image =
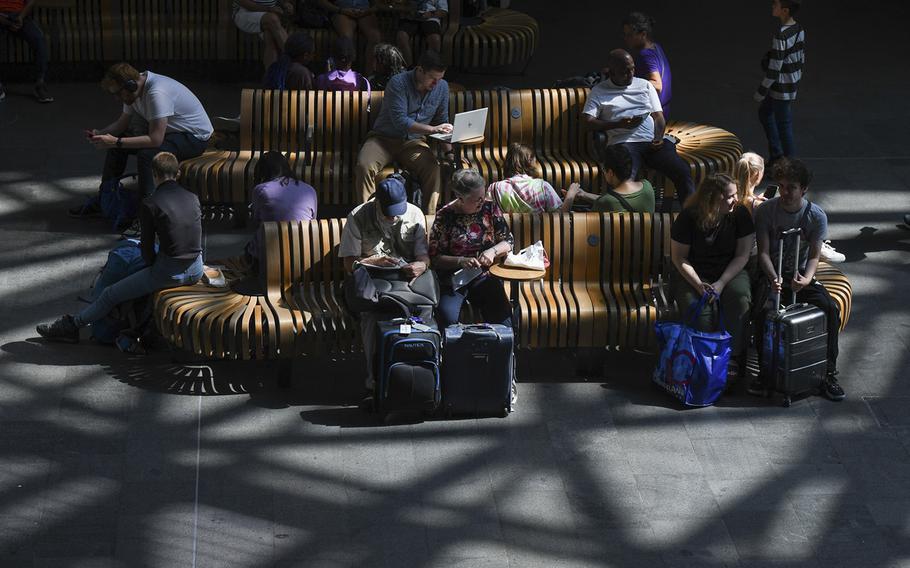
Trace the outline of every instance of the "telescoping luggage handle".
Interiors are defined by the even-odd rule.
[[[781,232],[779,241],[779,256],[777,270],[778,277],[783,283],[783,272],[784,242],[787,237],[792,234],[796,234],[796,238],[794,259],[794,269],[793,273],[794,277],[798,274],[799,266],[800,248],[800,240],[801,232],[798,227],[795,227]],[[780,311],[781,298],[781,294],[777,294],[775,301],[775,311]],[[796,304],[796,293],[791,286],[792,300],[791,304]]]

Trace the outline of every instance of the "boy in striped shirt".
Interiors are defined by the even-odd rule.
[[[754,96],[755,102],[760,102],[759,117],[769,142],[769,161],[774,161],[784,156],[789,157],[796,153],[793,139],[791,103],[795,100],[804,62],[804,49],[805,33],[802,27],[794,18],[800,8],[801,0],[772,0],[772,15],[779,19],[781,26],[772,39],[772,46],[762,63],[765,75]]]

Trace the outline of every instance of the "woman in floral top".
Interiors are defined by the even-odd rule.
[[[522,144],[511,143],[504,162],[504,173],[507,179],[491,184],[488,191],[497,213],[539,213],[571,210],[573,201],[579,190],[578,184],[572,184],[566,194],[564,201],[550,184],[541,178],[541,169],[532,149]]]
[[[441,296],[438,308],[439,325],[443,328],[457,322],[464,299],[469,299],[474,306],[479,307],[486,322],[503,324],[511,326],[511,307],[505,293],[503,283],[498,279],[488,274],[488,270],[498,258],[504,256],[512,250],[513,237],[502,215],[494,212],[492,203],[485,200],[486,183],[476,170],[459,170],[453,175],[452,188],[457,198],[438,210],[429,237],[429,252],[433,268],[439,273],[441,282]],[[450,276],[459,269],[482,269],[482,274],[457,291],[452,288]]]

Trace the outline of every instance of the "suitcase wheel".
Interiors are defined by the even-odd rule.
[[[504,418],[508,417],[510,413],[508,406],[503,406],[503,407],[500,412],[499,417]]]
[[[790,396],[785,396],[782,403],[783,407],[788,408],[792,405],[792,400]]]

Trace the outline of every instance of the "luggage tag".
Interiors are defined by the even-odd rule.
[[[402,323],[399,327],[399,334],[404,335],[408,335],[412,332],[412,328],[410,324],[411,323]]]

